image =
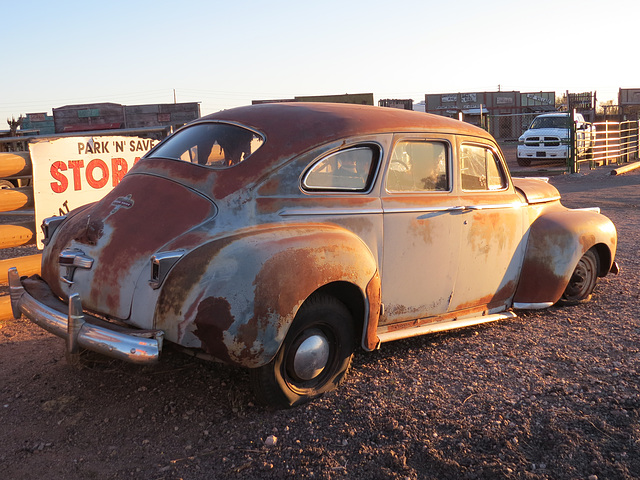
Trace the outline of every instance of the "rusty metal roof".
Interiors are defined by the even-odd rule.
[[[213,188],[216,198],[222,198],[242,188],[295,156],[326,143],[357,136],[399,132],[426,132],[469,135],[485,138],[492,138],[486,131],[467,123],[436,115],[393,108],[348,104],[314,103],[293,102],[254,105],[225,110],[204,117],[191,124],[209,121],[230,122],[248,127],[264,134],[266,141],[251,157],[250,161],[242,162],[229,170],[212,171],[207,175],[215,184]]]
[[[426,113],[391,108],[349,104],[313,103],[294,102],[253,105],[226,110],[204,117],[200,120],[232,121],[257,129],[265,134],[269,142],[276,140],[281,148],[288,144],[294,143],[299,146],[303,143],[310,146],[354,135],[394,132],[409,132],[414,131],[427,132],[456,133],[484,137],[491,137],[487,132],[470,124],[445,117]]]

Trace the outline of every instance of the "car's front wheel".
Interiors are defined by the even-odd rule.
[[[561,301],[566,304],[574,304],[589,300],[597,282],[599,267],[599,258],[592,248],[581,257],[566,288]]]
[[[264,404],[280,407],[297,406],[336,388],[344,378],[350,365],[355,343],[354,328],[351,314],[344,304],[330,296],[318,295],[307,300],[298,313],[276,357],[267,365],[251,370],[251,382],[256,398]]]

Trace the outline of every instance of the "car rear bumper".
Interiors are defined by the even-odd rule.
[[[12,308],[14,317],[19,318],[22,314],[44,329],[66,340],[67,353],[77,354],[81,348],[97,352],[115,358],[134,363],[143,364],[156,362],[161,354],[164,332],[160,330],[139,330],[114,324],[84,313],[79,295],[70,296],[68,305],[58,299],[43,280],[38,277],[20,278],[16,268],[11,268],[8,273]]]

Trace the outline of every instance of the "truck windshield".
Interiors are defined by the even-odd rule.
[[[219,169],[229,168],[246,160],[264,143],[263,137],[251,130],[234,125],[210,122],[212,123],[201,123],[186,127],[165,140],[147,154],[144,158],[166,158],[175,159]]]
[[[569,128],[569,116],[555,116],[553,117],[538,117],[534,119],[529,129],[555,128],[562,128],[564,129]]]

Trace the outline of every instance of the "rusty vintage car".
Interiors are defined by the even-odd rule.
[[[14,268],[9,275],[14,316],[24,315],[66,341],[68,354],[87,349],[139,364],[158,360],[164,339],[222,362],[249,368],[252,386],[258,399],[276,406],[298,405],[334,388],[342,381],[357,347],[369,352],[391,340],[514,317],[514,310],[546,308],[561,300],[576,302],[590,298],[598,277],[615,271],[616,228],[598,209],[568,209],[561,205],[559,192],[544,180],[511,178],[498,145],[488,133],[469,124],[423,113],[354,105],[287,103],[241,107],[206,116],[184,127],[155,147],[100,201],[44,222],[46,240],[40,277],[21,278]]]

